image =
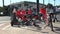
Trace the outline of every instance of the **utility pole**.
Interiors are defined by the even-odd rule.
[[[37,12],[36,13],[40,12],[39,11],[39,0],[36,0],[37,4]]]
[[[50,0],[47,1],[50,3]]]
[[[54,7],[55,5],[55,0],[54,1]]]
[[[4,0],[2,0],[3,4],[3,8],[4,6]]]
[[[43,6],[44,4],[44,0],[43,1]]]
[[[10,9],[11,7],[11,0],[10,1]]]
[[[2,0],[3,6],[3,12],[2,10],[3,14],[4,15],[5,15],[5,11],[4,4],[4,0]]]
[[[11,0],[10,1],[10,17],[12,13],[11,10]]]

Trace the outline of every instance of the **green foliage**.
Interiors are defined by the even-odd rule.
[[[0,12],[3,12],[5,16],[6,16],[10,15],[10,11],[8,10],[9,8],[9,6],[3,6],[5,7],[0,7]]]

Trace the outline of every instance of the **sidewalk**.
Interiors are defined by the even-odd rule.
[[[46,28],[41,30],[37,30],[37,28],[31,27],[23,27],[22,29],[30,30],[31,31],[38,32],[42,34],[60,34],[60,23],[56,22],[57,23],[53,23],[54,28],[54,32],[52,32],[50,27],[46,27]]]
[[[0,34],[60,34],[60,23],[58,22],[54,23],[53,22],[54,28],[54,32],[51,31],[50,27],[46,27],[46,29],[44,29],[38,30],[36,27],[32,26],[28,26],[17,28],[18,27],[13,27],[9,26],[8,28],[4,30],[0,30]],[[9,25],[10,25],[10,24],[9,23]]]

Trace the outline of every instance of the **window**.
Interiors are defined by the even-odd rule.
[[[27,2],[26,4],[25,2],[24,6],[28,6]]]
[[[21,7],[21,4],[18,4],[18,7]]]

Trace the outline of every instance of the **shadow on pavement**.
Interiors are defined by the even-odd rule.
[[[60,28],[57,28],[56,31],[60,31]]]
[[[60,27],[54,27],[56,31],[60,31]]]
[[[15,25],[11,27],[20,28],[20,26],[19,25]]]
[[[40,32],[41,28],[37,29],[39,28],[34,28],[30,27],[32,28],[29,27],[27,28],[21,28],[24,29],[32,31],[39,32]]]
[[[56,28],[60,28],[58,27],[53,27]]]
[[[55,32],[55,33],[60,34],[60,32],[56,31]]]
[[[41,28],[29,27],[28,25],[26,29],[25,26],[23,26],[19,27],[18,25],[14,25],[14,26],[11,27],[18,28],[19,28],[32,31],[39,32],[40,32]]]
[[[60,20],[56,21],[59,22],[60,22]]]
[[[42,33],[46,34],[44,33],[48,34],[48,32],[42,32]]]
[[[54,26],[55,30],[54,32],[58,34],[60,34],[60,27],[55,27]]]

